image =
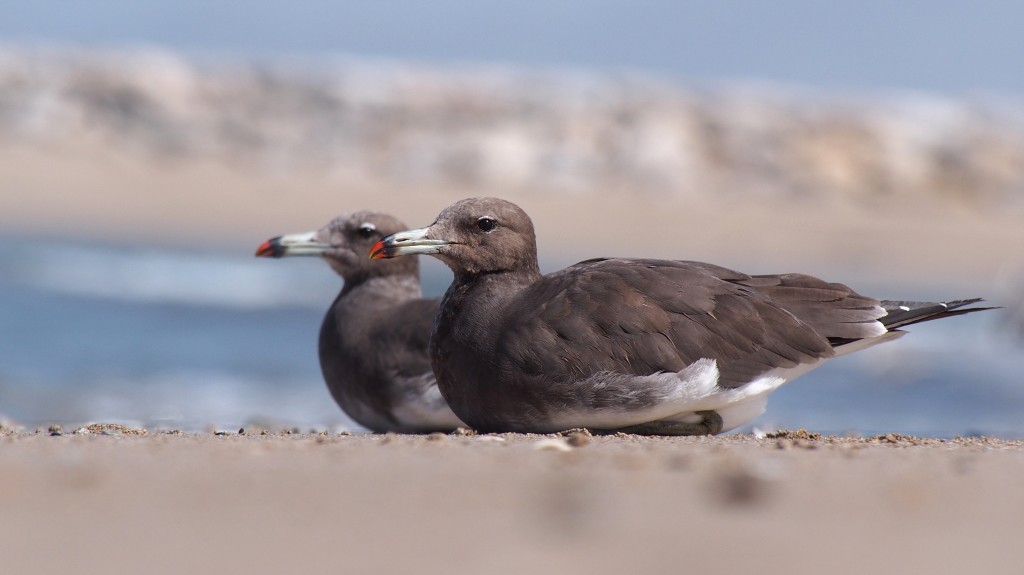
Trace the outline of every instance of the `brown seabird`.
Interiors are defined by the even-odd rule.
[[[319,231],[279,236],[265,242],[255,251],[258,257],[321,256],[344,280],[343,288],[327,312],[322,324],[319,337],[319,359],[324,379],[331,394],[342,410],[358,423],[376,432],[417,432],[448,431],[464,425],[449,408],[438,390],[428,357],[428,345],[431,327],[439,305],[439,299],[422,299],[418,263],[414,257],[390,262],[370,262],[365,255],[372,245],[384,236],[406,228],[405,224],[390,215],[369,211],[340,215]]]
[[[971,306],[980,298],[945,302],[882,301],[857,294],[847,286],[800,274],[750,275],[700,262],[605,258],[587,260],[546,276],[539,273],[533,223],[520,207],[499,198],[471,198],[448,206],[429,227],[392,234],[372,247],[371,258],[378,259],[413,254],[430,254],[451,267],[455,278],[443,298],[431,340],[431,359],[441,392],[457,416],[478,430],[490,432],[553,432],[579,427],[650,434],[687,435],[720,433],[750,422],[764,412],[769,392],[832,358],[897,338],[906,325],[987,309]]]

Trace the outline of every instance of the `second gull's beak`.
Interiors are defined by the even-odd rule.
[[[259,246],[255,254],[258,257],[280,258],[290,256],[320,256],[333,249],[333,247],[316,239],[317,232],[308,232],[279,236],[268,240]]]

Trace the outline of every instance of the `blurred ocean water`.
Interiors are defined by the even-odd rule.
[[[103,420],[132,421],[153,425],[196,429],[208,424],[238,425],[259,418],[284,425],[350,425],[320,384],[315,345],[321,314],[336,293],[341,282],[319,261],[286,262],[291,266],[253,259],[250,254],[219,255],[48,243],[20,245],[0,256],[0,290],[4,303],[0,310],[0,413],[29,426],[53,421],[66,424]]]
[[[0,417],[29,428],[57,422],[67,427],[98,421],[128,422],[154,427],[200,430],[208,426],[234,428],[254,423],[301,428],[358,429],[334,404],[321,381],[315,350],[319,323],[341,282],[320,260],[302,259],[277,262],[255,259],[248,253],[208,253],[61,242],[7,239],[0,262]],[[768,411],[755,425],[763,429],[804,427],[824,433],[904,433],[939,436],[977,433],[1024,437],[1024,355],[1020,341],[1002,329],[998,311],[915,326],[902,340],[834,361],[791,383],[770,398]],[[426,266],[424,284],[427,295],[440,295],[450,278],[442,267]],[[854,278],[836,278],[858,286]]]

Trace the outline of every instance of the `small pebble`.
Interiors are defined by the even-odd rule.
[[[63,436],[62,426],[58,424],[54,424],[49,426],[48,431],[49,435],[54,436]]]
[[[503,437],[492,435],[482,435],[474,437],[474,441],[485,442],[504,442],[507,440]]]
[[[95,434],[110,435],[145,435],[149,432],[143,428],[132,428],[121,424],[111,423],[94,423],[85,427],[88,431]]]
[[[774,485],[783,478],[781,469],[767,462],[763,462],[756,464],[749,464],[741,462],[733,462],[719,470],[713,484],[721,502],[728,505],[745,506],[764,503],[770,498]]]
[[[590,443],[591,439],[590,435],[576,430],[568,435],[565,440],[570,447],[581,447]]]
[[[668,468],[677,471],[685,471],[691,469],[693,466],[693,459],[691,456],[683,454],[676,454],[667,459],[667,464]]]
[[[720,495],[724,503],[735,505],[747,505],[759,502],[765,498],[766,492],[764,481],[756,475],[743,470],[736,470],[719,476],[720,487]]]
[[[534,450],[569,452],[573,450],[573,447],[563,439],[559,438],[548,438],[537,441],[533,446]]]

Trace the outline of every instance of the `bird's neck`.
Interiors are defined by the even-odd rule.
[[[497,330],[492,327],[502,322],[509,304],[519,293],[537,280],[540,276],[535,273],[511,272],[496,272],[457,277],[445,293],[435,327],[435,333],[463,345],[482,350],[492,345]]]
[[[346,306],[356,306],[362,308],[374,308],[393,305],[398,302],[421,298],[422,292],[418,277],[406,275],[375,276],[358,282],[345,282],[338,299],[343,301]]]

